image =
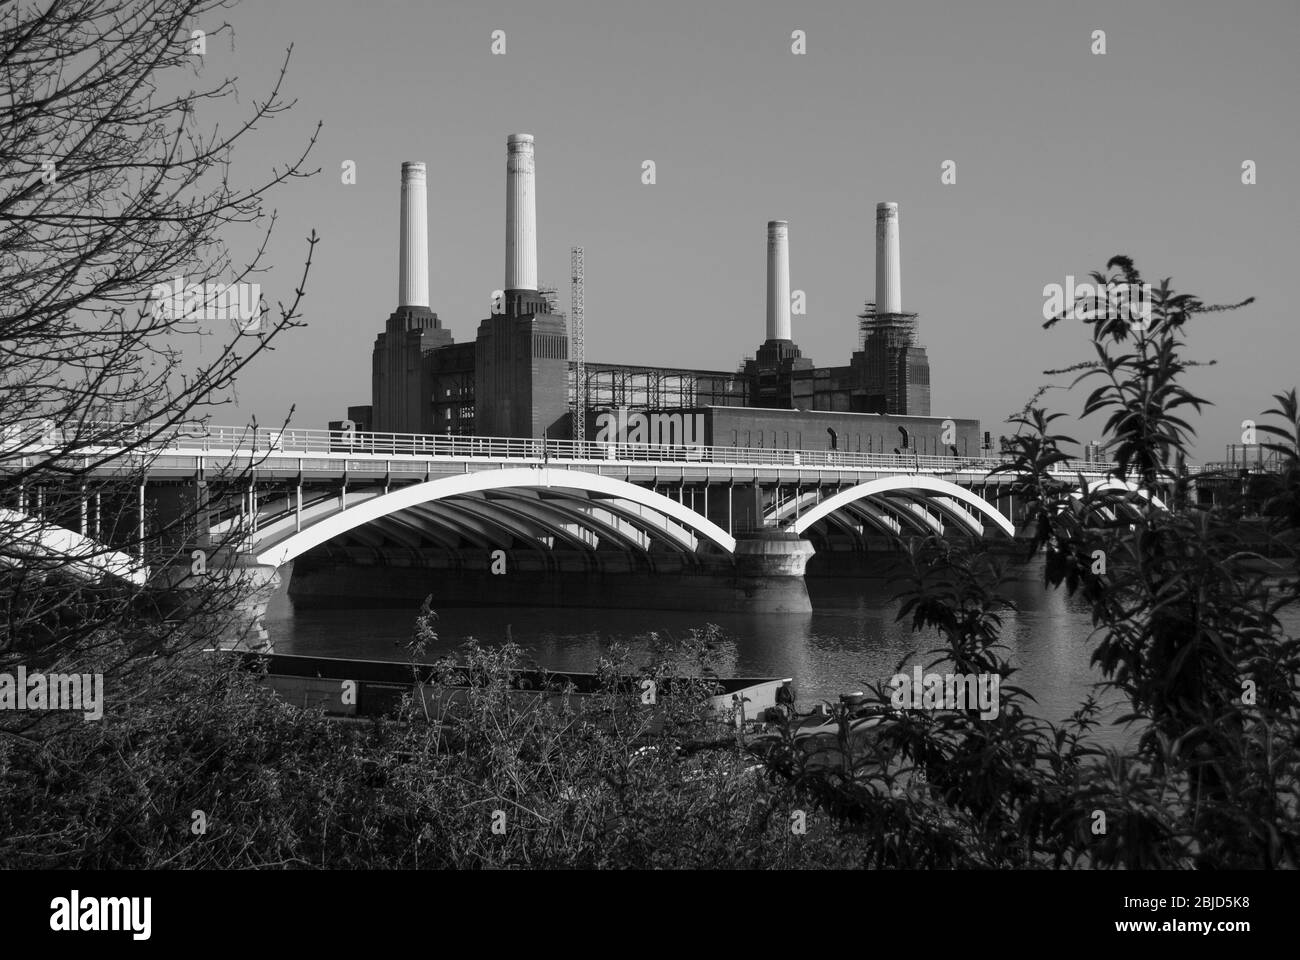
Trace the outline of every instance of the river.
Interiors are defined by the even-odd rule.
[[[454,653],[468,637],[490,646],[513,638],[542,666],[557,670],[591,671],[606,642],[616,640],[643,650],[651,633],[685,636],[690,630],[715,622],[723,631],[715,670],[733,676],[793,676],[801,708],[861,687],[875,679],[891,676],[902,660],[908,673],[914,665],[930,666],[936,637],[912,632],[908,623],[895,620],[899,605],[883,577],[809,579],[814,610],[811,614],[759,615],[597,608],[511,607],[439,607],[437,625],[438,641],[429,646],[428,659]],[[1036,715],[1056,723],[1066,718],[1102,677],[1088,662],[1095,639],[1086,604],[1041,584],[1041,562],[1013,568],[1018,576],[1003,589],[1018,609],[1004,613],[1004,653],[1018,670],[1012,681],[1025,688],[1037,700]],[[403,641],[410,636],[416,612],[411,609],[295,609],[283,585],[270,603],[264,623],[277,653],[404,661]],[[1131,730],[1107,725],[1098,734],[1103,743],[1117,746],[1131,738]],[[1099,695],[1111,719],[1122,714],[1118,694],[1109,690]]]

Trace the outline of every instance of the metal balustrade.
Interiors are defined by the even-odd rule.
[[[810,469],[871,469],[902,473],[988,472],[1005,463],[1002,458],[870,453],[836,450],[795,450],[767,447],[718,446],[431,435],[291,428],[275,429],[228,426],[199,426],[171,431],[170,435],[145,442],[156,430],[148,425],[96,425],[97,432],[109,432],[126,447],[141,444],[155,456],[165,452],[190,455],[297,455],[469,460],[583,463],[619,462],[798,467]],[[34,443],[23,453],[34,454],[41,448],[57,448],[65,432],[52,426],[40,431],[27,431]],[[1056,465],[1052,473],[1105,473],[1111,465],[1104,461],[1073,460]],[[132,452],[131,457],[141,457],[143,449]]]
[[[214,426],[199,431],[181,432],[161,447],[179,452],[367,456],[522,461],[601,462],[605,461],[715,465],[766,465],[795,467],[877,469],[898,472],[987,472],[1006,462],[1000,458],[923,455],[913,453],[883,454],[833,450],[797,450],[757,447],[721,446],[450,436],[287,428],[283,430]],[[1054,472],[1104,473],[1110,464],[1097,461],[1072,461],[1058,465]]]

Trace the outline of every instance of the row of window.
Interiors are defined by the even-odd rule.
[[[760,448],[793,449],[814,449],[831,448],[830,434],[821,435],[817,443],[805,447],[801,431],[774,431],[733,429],[733,446]],[[902,436],[887,438],[881,435],[864,435],[855,436],[837,435],[834,448],[847,452],[880,453],[893,453],[895,448],[903,448]],[[924,455],[949,455],[952,451],[936,437],[917,436],[912,435],[907,450]],[[965,444],[964,439],[958,445],[964,451]]]
[[[450,407],[444,407],[440,409],[437,415],[441,420],[450,420],[454,419],[460,421],[473,420],[475,417],[475,407],[471,405],[458,408]]]
[[[567,338],[562,336],[537,334],[533,338],[533,350],[535,358],[556,359],[567,359]]]

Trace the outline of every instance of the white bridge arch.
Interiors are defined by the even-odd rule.
[[[960,524],[973,534],[981,535],[984,531],[983,517],[1009,536],[1015,536],[1014,524],[988,501],[955,483],[935,477],[923,475],[900,475],[874,479],[842,491],[824,499],[796,517],[790,529],[801,535],[822,520],[833,520],[837,513],[847,510],[886,532],[899,532],[904,521],[936,533],[942,532],[942,526],[925,509],[932,506],[939,514]],[[795,509],[792,503],[773,513],[772,519],[783,520]]]
[[[1105,505],[1099,509],[1111,519],[1115,519],[1114,506],[1125,505],[1132,511],[1138,510],[1135,500],[1145,500],[1160,510],[1168,511],[1166,504],[1148,490],[1131,481],[1110,477],[1088,483],[1087,490],[1089,494],[1099,490],[1106,491],[1117,491],[1120,495],[1108,497]],[[1083,501],[1084,495],[1081,491],[1076,491],[1070,495],[1074,501]]]
[[[399,542],[422,536],[435,543],[461,538],[482,547],[491,547],[512,536],[534,541],[540,548],[558,543],[593,548],[592,536],[628,549],[648,549],[652,540],[689,554],[709,542],[727,554],[735,554],[736,538],[699,512],[651,489],[613,477],[572,469],[525,467],[457,474],[410,485],[385,493],[381,489],[349,491],[345,507],[338,494],[322,497],[296,513],[290,510],[259,526],[251,541],[257,563],[277,567],[328,541],[349,532],[364,538],[367,525],[374,525]],[[934,476],[909,474],[875,478],[815,501],[816,492],[784,502],[766,512],[765,523],[784,523],[790,531],[803,535],[822,520],[841,527],[856,521],[886,534],[911,529],[943,535],[946,521],[975,536],[984,535],[990,527],[1014,538],[1015,524],[991,502],[958,484]],[[1119,503],[1138,496],[1165,510],[1163,502],[1131,483],[1112,478],[1090,482],[1089,490],[1116,491],[1103,510],[1113,510]]]
[[[0,508],[0,529],[7,540],[6,547],[11,561],[60,571],[81,580],[95,581],[106,577],[124,580],[138,586],[144,584],[148,575],[148,569],[129,554],[114,549],[76,532],[12,510]]]
[[[735,553],[735,538],[694,510],[655,491],[615,478],[578,470],[541,468],[486,470],[429,480],[389,492],[353,493],[345,509],[337,496],[318,501],[299,516],[289,513],[259,528],[252,541],[257,563],[277,567],[337,536],[399,513],[446,500],[456,515],[439,519],[449,527],[488,537],[494,531],[546,530],[549,535],[565,538],[575,534],[556,521],[563,519],[621,543],[632,543],[649,535],[686,550],[694,550],[702,539],[711,542],[728,554]],[[549,491],[574,493],[572,500],[530,502],[522,496],[503,504],[469,497],[493,491]]]

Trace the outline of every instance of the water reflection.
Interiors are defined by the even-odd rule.
[[[644,650],[651,632],[680,636],[713,622],[723,629],[716,670],[733,676],[793,676],[801,705],[828,699],[892,675],[899,664],[929,666],[938,637],[911,632],[910,622],[897,622],[898,604],[887,581],[877,577],[810,580],[813,613],[776,615],[583,608],[445,608],[438,611],[437,640],[428,650],[429,659],[455,652],[468,637],[492,646],[511,638],[529,651],[539,665],[558,670],[590,671],[610,640]],[[1055,722],[1065,719],[1101,677],[1089,662],[1094,633],[1087,607],[1061,590],[1046,590],[1032,565],[1003,588],[1018,609],[1004,613],[1003,653],[1018,670],[1010,681],[1027,689],[1038,702],[1034,714]],[[277,652],[390,660],[407,659],[402,644],[411,634],[416,612],[410,609],[295,610],[282,589],[269,608],[265,623]],[[1108,692],[1109,717],[1119,716],[1117,695]],[[1103,739],[1116,745],[1128,735],[1113,729]]]

